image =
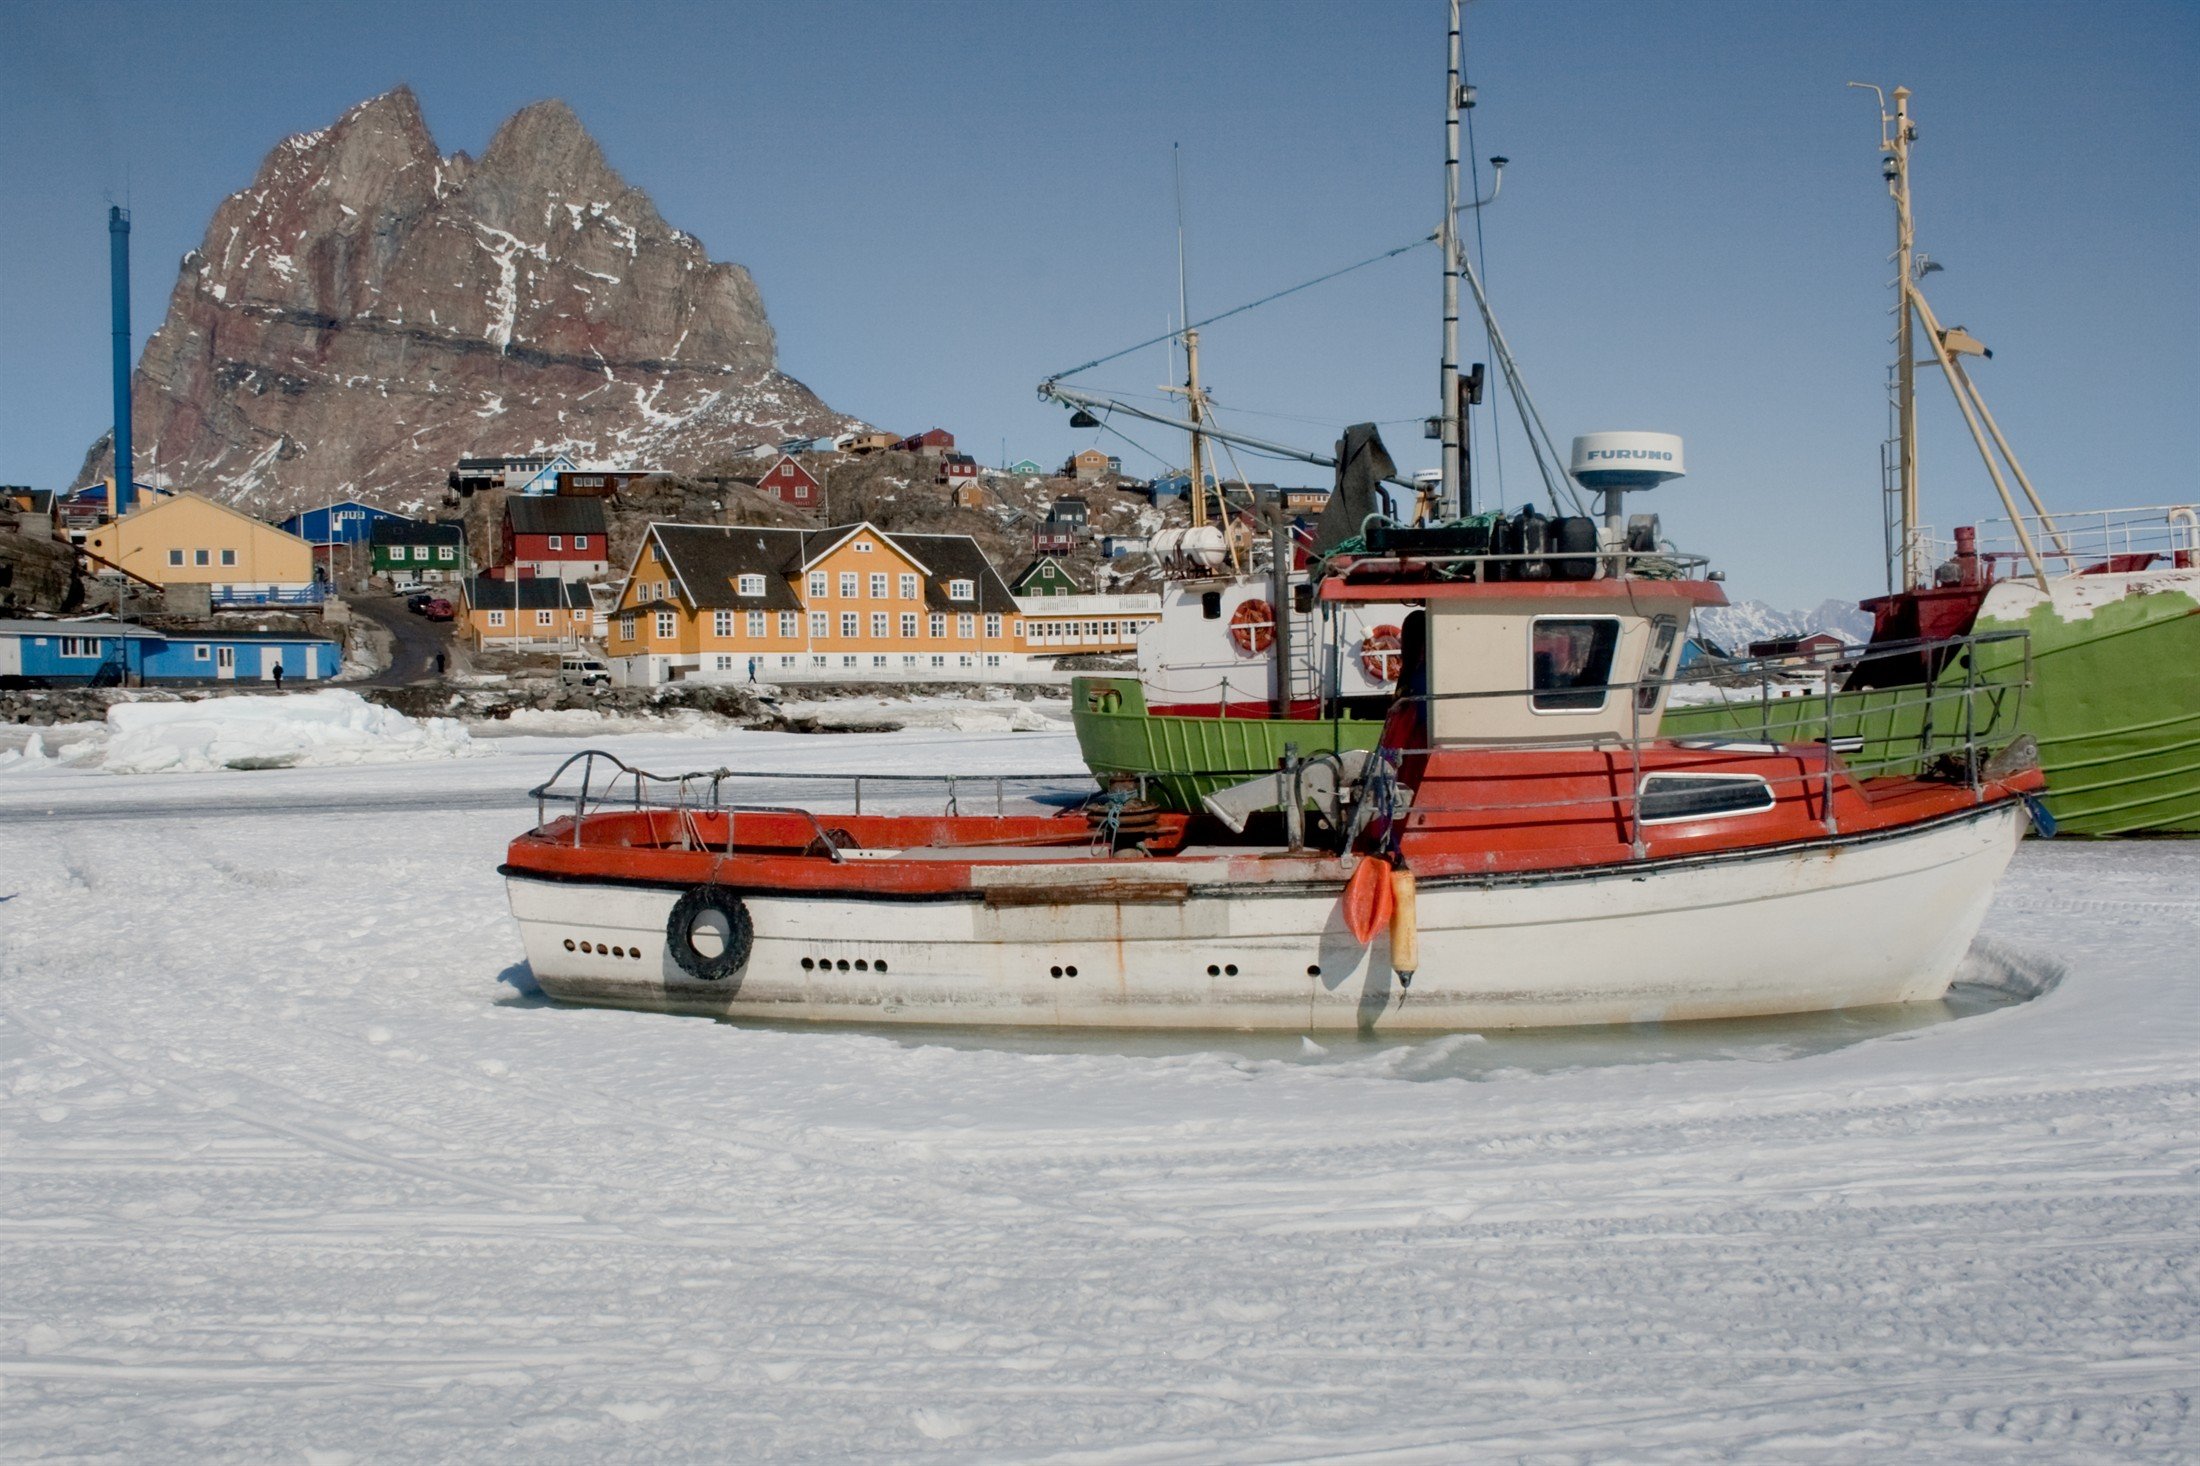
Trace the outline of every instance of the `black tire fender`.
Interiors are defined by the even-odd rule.
[[[668,918],[666,932],[667,949],[678,968],[701,981],[722,981],[742,969],[750,956],[754,938],[753,923],[745,904],[735,891],[721,886],[705,885],[689,889],[676,901]],[[698,950],[693,937],[697,921],[713,912],[724,921],[727,933],[724,950],[713,956]]]

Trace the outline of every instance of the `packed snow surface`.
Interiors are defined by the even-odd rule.
[[[105,725],[48,754],[42,739],[0,757],[0,770],[34,768],[50,759],[119,775],[342,765],[463,757],[472,752],[470,735],[458,721],[445,718],[416,719],[368,701],[354,691],[333,688],[282,696],[234,696],[196,700],[116,703],[107,710]]]
[[[533,987],[494,867],[533,809],[523,795],[578,743],[517,735],[468,760],[118,779],[41,759],[0,784],[0,1457],[134,1460],[701,1460],[1077,1462],[2104,1461],[2193,1459],[2200,1364],[2200,843],[2032,844],[2020,854],[1966,972],[2006,989],[1991,1001],[1786,1021],[1384,1042],[765,1028],[549,1006]],[[619,735],[604,741],[642,766],[979,773],[1078,766],[1067,734]]]

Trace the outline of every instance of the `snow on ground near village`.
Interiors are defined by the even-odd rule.
[[[547,1006],[533,990],[494,866],[530,811],[520,793],[581,742],[521,732],[435,762],[132,776],[20,760],[0,777],[0,1447],[8,1459],[950,1459],[1088,1462],[1582,1460],[2118,1460],[2199,1453],[2200,1321],[2200,843],[2028,845],[1991,917],[1971,974],[2048,991],[2012,1005],[1665,1030],[1355,1043],[758,1028]],[[1077,768],[1066,734],[726,735],[686,731],[597,738],[648,766],[924,771]]]

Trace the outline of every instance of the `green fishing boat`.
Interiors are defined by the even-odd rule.
[[[1966,682],[1974,689],[1972,719],[2032,735],[2049,785],[2044,801],[2063,833],[2092,836],[2200,833],[2200,567],[2200,547],[2165,551],[2162,569],[2051,575],[2046,591],[2030,580],[1994,583],[1978,603],[1968,666],[1953,658],[1930,683],[1836,691],[1828,698],[1758,679],[1754,685],[1698,687],[1695,701],[1671,705],[1664,721],[1668,734],[1787,741],[1816,735],[1830,700],[1836,736],[1857,740],[1855,759],[1894,766],[1956,735],[1948,723]],[[2191,511],[2158,511],[2173,532]]]
[[[1279,766],[1293,749],[1301,757],[1374,748],[1382,729],[1382,719],[1346,716],[1280,719],[1260,714],[1229,716],[1223,711],[1149,712],[1139,677],[1127,676],[1081,676],[1072,681],[1073,719],[1082,757],[1103,786],[1113,780],[1142,780],[1148,798],[1171,809],[1197,811],[1204,796]]]

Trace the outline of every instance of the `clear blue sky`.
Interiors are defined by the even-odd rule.
[[[1202,315],[1428,232],[1439,209],[1442,3],[736,4],[124,4],[11,0],[0,22],[0,481],[63,484],[109,418],[104,206],[126,195],[135,215],[135,316],[142,343],[221,195],[244,186],[271,145],[401,81],[412,83],[442,149],[480,152],[500,120],[531,99],[562,96],[669,221],[755,273],[779,336],[782,365],[839,408],[898,430],[946,425],[982,458],[1056,458],[1092,439],[1032,395],[1040,377],[1164,329],[1176,298],[1170,143],[1183,145],[1193,315]],[[1977,376],[2043,492],[2063,507],[2153,503],[2194,494],[2190,438],[2200,410],[2200,7],[2184,3],[1829,5],[1475,2],[1467,17],[1477,154],[1512,158],[1503,200],[1486,215],[1487,274],[1506,330],[1556,435],[1624,426],[1684,433],[1692,476],[1657,497],[1669,529],[1723,563],[1736,591],[1792,605],[1875,590],[1891,229],[1871,103],[1849,79],[1916,88],[1919,241],[1947,269],[1930,280],[1938,311],[1996,349]],[[1424,249],[1208,333],[1204,375],[1236,423],[1319,448],[1347,421],[1375,419],[1407,467],[1434,461],[1412,420],[1434,410],[1438,272]],[[1927,518],[1942,525],[1989,512],[1991,492],[1939,388],[1925,415]],[[1092,384],[1149,392],[1167,373],[1159,349],[1092,374]],[[1503,443],[1507,499],[1534,487],[1519,438]],[[1157,430],[1134,434],[1174,458],[1182,449]]]

